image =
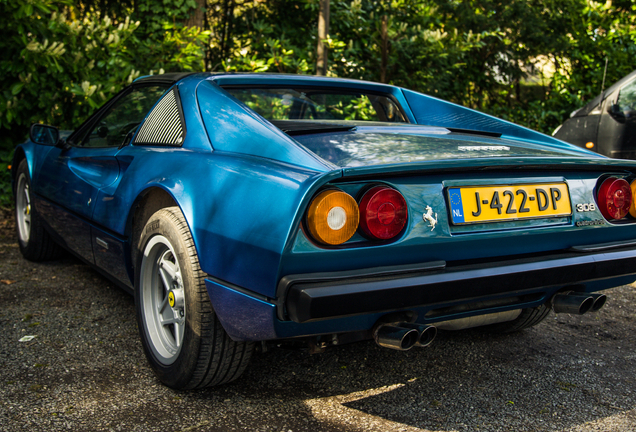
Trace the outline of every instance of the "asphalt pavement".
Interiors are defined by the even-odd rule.
[[[552,315],[537,327],[512,335],[491,335],[479,331],[441,332],[431,347],[404,352],[391,351],[366,342],[336,347],[318,355],[277,348],[256,354],[243,378],[226,386],[190,392],[177,392],[162,385],[152,373],[141,349],[132,298],[77,259],[67,256],[55,261],[35,264],[24,260],[19,253],[11,222],[6,213],[0,222],[0,431],[313,431],[598,431],[633,432],[636,428],[636,322],[634,318],[635,287],[631,285],[609,290],[607,306],[598,313],[580,316]]]

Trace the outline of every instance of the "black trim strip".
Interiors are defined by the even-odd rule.
[[[494,132],[482,131],[478,130],[462,129],[449,127],[445,127],[445,128],[454,133],[485,136],[498,138],[502,136],[502,133]]]
[[[153,75],[139,78],[133,82],[133,85],[137,84],[158,83],[168,83],[172,84],[176,83],[186,77],[192,75],[196,74],[198,72],[177,72],[173,73],[168,73],[160,75]]]
[[[599,280],[636,274],[636,249],[583,255],[572,253],[513,260],[497,263],[475,264],[452,267],[423,274],[413,274],[395,275],[388,278],[371,275],[362,276],[357,280],[351,277],[335,278],[328,282],[299,277],[287,277],[286,283],[288,290],[284,303],[290,320],[300,323],[370,313],[384,312],[451,302],[466,301],[500,295],[514,295],[531,290],[557,288]]]
[[[538,161],[526,165],[518,160],[504,165],[489,165],[461,167],[454,164],[442,168],[439,161],[436,166],[421,166],[416,168],[392,167],[385,168],[385,172],[367,172],[363,169],[342,167],[343,176],[331,181],[335,183],[340,182],[363,181],[412,176],[417,175],[436,175],[449,173],[456,174],[460,170],[462,174],[507,171],[513,172],[524,171],[532,172],[537,171],[544,172],[549,171],[572,172],[593,172],[632,175],[636,170],[636,165],[606,163],[614,160],[608,159],[594,165],[582,163],[586,160],[577,161],[565,161],[560,164],[547,159],[542,162]]]
[[[572,246],[569,250],[576,252],[586,253],[606,250],[613,249],[632,247],[636,247],[636,241],[618,241],[616,242],[600,243],[598,244],[590,245]]]
[[[423,263],[395,266],[384,266],[380,267],[359,269],[347,271],[333,272],[326,272],[288,275],[282,278],[278,283],[276,296],[280,303],[278,310],[279,319],[285,319],[284,314],[284,302],[282,301],[286,296],[291,286],[301,283],[310,283],[354,280],[358,281],[364,278],[375,278],[394,277],[403,274],[411,274],[436,270],[443,270],[446,266],[446,262],[441,260]]]

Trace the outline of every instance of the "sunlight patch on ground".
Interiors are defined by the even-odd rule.
[[[434,432],[427,429],[418,428],[401,423],[392,421],[345,406],[345,404],[396,390],[405,386],[405,384],[396,384],[392,385],[340,395],[321,398],[309,399],[304,402],[310,409],[314,417],[321,422],[328,423],[339,426],[346,426],[347,430],[358,431],[380,430],[385,431],[416,432]],[[457,431],[446,430],[443,432],[455,432]]]

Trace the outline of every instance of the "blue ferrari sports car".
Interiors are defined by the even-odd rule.
[[[599,291],[636,280],[636,162],[610,159],[542,134],[436,98],[394,86],[354,80],[292,75],[195,73],[148,76],[136,80],[71,133],[41,123],[31,126],[30,139],[16,148],[12,171],[19,245],[24,258],[37,261],[54,258],[61,247],[75,254],[134,295],[140,334],[148,360],[162,382],[176,389],[191,389],[231,382],[243,373],[255,348],[271,342],[301,344],[314,353],[333,345],[373,338],[380,346],[400,350],[427,346],[438,329],[458,329],[481,326],[495,332],[512,332],[538,324],[550,311],[580,314],[601,309],[606,299]]]

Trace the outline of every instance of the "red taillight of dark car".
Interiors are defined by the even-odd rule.
[[[406,202],[404,198],[397,190],[384,186],[375,186],[367,191],[362,197],[359,203],[360,217],[360,230],[368,237],[380,240],[388,240],[398,235],[402,230],[406,224],[408,213]]]
[[[632,201],[632,192],[629,183],[625,180],[614,177],[610,177],[603,181],[598,191],[597,198],[599,209],[604,217],[608,220],[618,220],[623,218],[628,214]]]

